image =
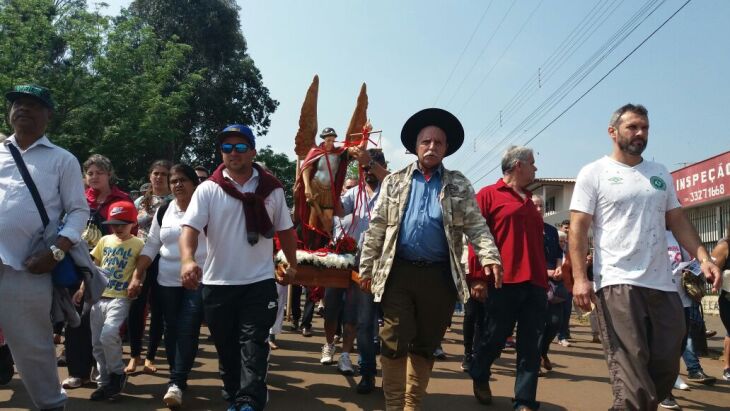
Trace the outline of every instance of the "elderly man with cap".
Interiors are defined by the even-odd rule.
[[[54,105],[49,89],[35,85],[20,85],[5,95],[10,104],[9,121],[15,132],[0,145],[0,299],[2,306],[0,310],[0,326],[11,349],[19,372],[34,404],[42,410],[64,410],[66,399],[58,378],[50,317],[53,287],[50,273],[58,261],[62,260],[73,244],[79,241],[89,215],[89,209],[85,198],[79,162],[71,153],[51,143],[45,132],[53,113]],[[25,163],[50,220],[56,222],[65,213],[65,223],[53,245],[40,251],[31,249],[33,239],[44,227],[30,190],[24,181],[15,158]]]
[[[296,271],[296,237],[286,203],[282,183],[255,163],[255,136],[249,127],[237,124],[226,127],[216,139],[224,161],[208,179],[197,187],[182,221],[183,228],[180,240],[182,282],[186,288],[195,289],[202,280],[204,310],[219,358],[219,368],[223,384],[223,396],[230,404],[229,411],[257,411],[265,408],[268,396],[266,384],[269,351],[268,336],[276,317],[278,296],[275,284],[272,254],[274,232],[278,235],[282,249],[291,265],[287,270],[287,277],[292,278]],[[204,230],[207,234],[208,256],[202,269],[195,260],[199,232]]]
[[[360,268],[361,288],[372,291],[375,301],[380,301],[384,314],[384,326],[381,331],[381,362],[383,374],[383,386],[387,410],[420,409],[434,363],[433,354],[444,334],[458,298],[464,300],[471,294],[481,294],[483,290],[468,289],[461,263],[464,233],[475,249],[483,266],[496,275],[501,275],[500,257],[491,234],[475,201],[473,187],[462,173],[446,169],[442,163],[443,158],[456,152],[463,142],[464,132],[461,124],[455,116],[443,109],[429,108],[414,114],[404,125],[400,136],[404,146],[419,158],[414,163],[385,177],[363,244]]]

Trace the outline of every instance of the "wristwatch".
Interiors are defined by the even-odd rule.
[[[58,262],[59,262],[64,259],[65,255],[65,252],[61,249],[55,246],[56,245],[51,245],[50,248],[52,252],[54,260]]]

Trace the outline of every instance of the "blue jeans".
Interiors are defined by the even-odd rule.
[[[686,339],[685,348],[682,353],[682,357],[688,372],[689,373],[695,373],[701,371],[703,371],[698,358],[694,351],[691,335],[687,331]],[[690,311],[698,307],[684,307],[685,314],[685,318],[687,330],[689,330],[689,325]]]
[[[487,315],[485,324],[479,343],[475,348],[474,356],[469,371],[470,375],[475,382],[480,383],[489,381],[492,364],[500,355],[507,338],[511,334],[517,322],[517,342],[516,375],[514,387],[514,408],[524,405],[533,409],[539,408],[536,396],[540,363],[540,342],[545,328],[548,306],[546,289],[527,283],[517,284],[504,284],[499,290],[490,285],[486,302]]]
[[[360,358],[360,374],[363,376],[376,376],[376,348],[375,338],[378,330],[377,319],[378,310],[372,294],[363,292],[358,286],[354,288],[353,296],[357,305],[357,346]]]
[[[570,320],[572,312],[572,290],[568,290],[569,297],[565,302],[561,303],[563,308],[563,314],[562,323],[558,333],[558,338],[559,340],[571,338],[570,331]]]
[[[194,290],[189,290],[182,287],[167,287],[158,285],[158,295],[163,316],[164,328],[164,340],[167,358],[170,369],[170,384],[174,384],[184,391],[187,387],[187,380],[198,350],[200,329],[203,316],[202,297],[201,288]]]

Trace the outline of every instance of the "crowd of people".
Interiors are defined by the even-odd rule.
[[[716,293],[726,334],[723,378],[730,381],[730,278],[723,284],[723,270],[730,270],[727,236],[709,253],[679,205],[668,169],[641,156],[648,143],[648,112],[643,106],[627,104],[615,111],[608,125],[612,153],[585,166],[579,173],[570,207],[572,217],[557,228],[544,222],[544,199],[528,190],[538,168],[531,148],[511,145],[501,159],[502,178],[476,192],[461,171],[445,169],[443,159],[460,149],[465,131],[456,116],[436,107],[414,113],[404,124],[400,141],[418,160],[390,173],[382,150],[353,146],[333,153],[335,129],[323,129],[322,154],[308,162],[302,175],[309,178],[336,157],[359,163],[364,181],[344,180],[341,196],[311,182],[302,185],[308,201],[335,217],[329,231],[333,237],[346,234],[356,241],[358,278],[346,288],[320,289],[293,285],[297,277],[298,232],[279,180],[262,164],[256,163],[256,136],[248,126],[234,123],[223,128],[214,141],[223,161],[214,171],[159,159],[149,166],[149,182],[136,199],[118,188],[111,159],[95,153],[82,163],[44,134],[56,105],[47,88],[22,84],[6,94],[13,133],[0,146],[0,260],[0,384],[13,377],[13,361],[35,406],[42,410],[65,410],[67,390],[95,383],[90,401],[119,399],[130,373],[157,371],[156,355],[163,340],[170,378],[161,399],[169,408],[181,408],[198,349],[201,326],[206,323],[217,352],[223,397],[229,411],[263,410],[269,400],[266,380],[270,351],[277,349],[291,285],[291,329],[310,337],[316,303],[323,302],[324,336],[321,364],[333,364],[346,376],[357,372],[350,355],[358,351],[360,379],[355,392],[368,395],[375,389],[379,354],[385,410],[422,410],[433,366],[457,304],[464,303],[464,369],[471,378],[475,399],[486,406],[492,402],[491,388],[492,366],[508,344],[516,350],[513,405],[516,410],[536,410],[538,379],[553,368],[549,353],[552,341],[570,347],[570,317],[574,307],[590,318],[593,342],[604,345],[613,397],[612,409],[678,408],[671,390],[688,386],[679,376],[680,357],[684,360],[690,381],[711,385],[716,380],[702,370],[689,327],[702,314],[682,281],[690,262]],[[70,256],[79,267],[75,246],[84,245],[95,266],[73,285],[61,287],[55,277]],[[273,253],[279,249],[287,259],[283,270],[275,270]],[[59,382],[57,365],[62,359],[69,377]],[[54,344],[63,341],[63,358],[57,358]],[[49,235],[48,221],[64,223]],[[131,354],[125,366],[123,348],[126,341]],[[147,322],[147,347],[141,347]]]

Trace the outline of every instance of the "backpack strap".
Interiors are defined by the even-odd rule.
[[[168,202],[166,202],[158,208],[156,214],[156,219],[158,224],[161,228],[163,218],[170,204],[169,200]]]

